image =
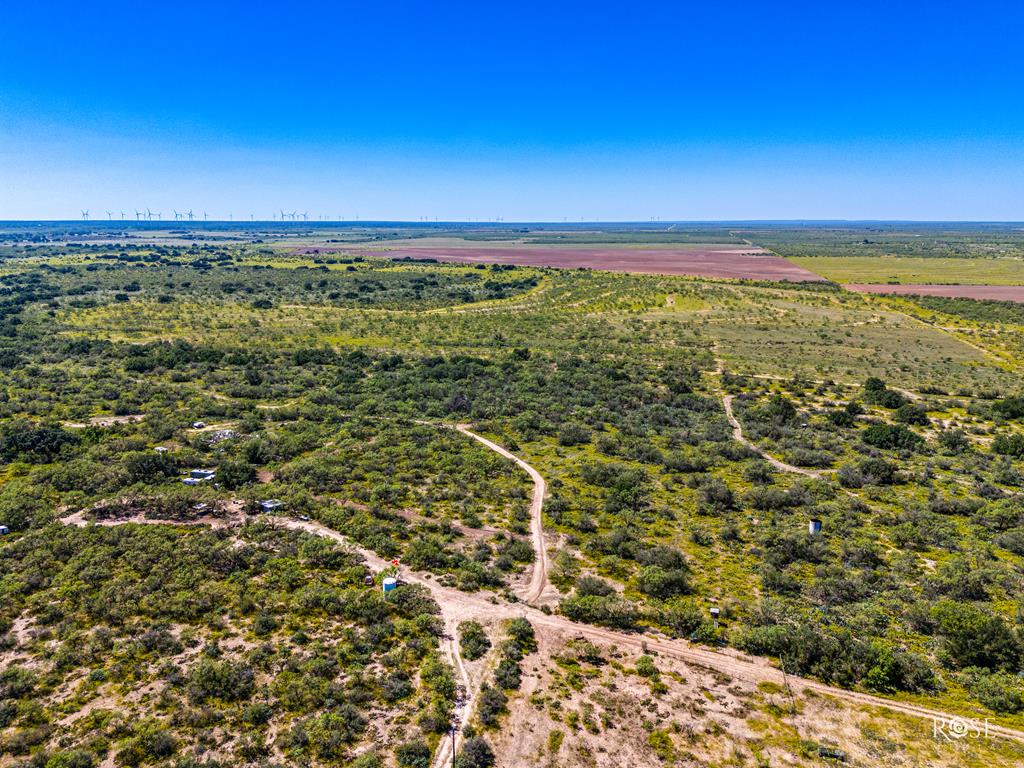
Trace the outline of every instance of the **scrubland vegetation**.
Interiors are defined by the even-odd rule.
[[[274,525],[275,516],[310,517],[364,547],[466,592],[486,590],[502,601],[535,557],[529,541],[529,478],[514,465],[442,424],[468,423],[530,462],[549,480],[544,519],[559,612],[570,619],[633,631],[645,628],[775,658],[790,673],[1024,726],[1024,415],[1014,306],[946,299],[881,299],[848,294],[831,285],[754,284],[532,268],[479,268],[290,252],[265,243],[216,242],[179,245],[4,244],[0,284],[0,521],[12,531],[0,539],[0,743],[4,764],[48,767],[101,765],[424,765],[451,722],[456,678],[437,650],[444,630],[428,592],[407,583],[385,598],[356,555],[336,543]],[[489,636],[480,624],[458,627],[463,658],[495,657],[460,759],[465,766],[488,765],[492,738],[520,687],[533,630],[514,622]],[[728,394],[745,435],[758,449],[807,473],[786,472],[735,439],[721,399]],[[649,657],[635,671],[655,686],[660,678]],[[215,479],[185,485],[192,469],[213,469]],[[981,250],[1013,245],[984,235]],[[673,753],[652,730],[650,749]],[[282,503],[267,516],[259,507],[270,498]],[[587,663],[566,658],[566,674]]]

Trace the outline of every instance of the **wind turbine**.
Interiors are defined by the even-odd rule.
[[[189,222],[192,222],[194,219],[194,215],[192,210],[190,209],[187,213],[187,217]]]
[[[143,215],[139,210],[135,209],[134,213],[135,211],[136,220],[139,221]]]
[[[120,217],[122,221],[125,220],[125,213],[122,209],[122,211],[120,211]]]
[[[108,211],[106,211],[106,213],[108,217],[108,221],[111,220],[112,220],[112,212]]]
[[[81,215],[83,220],[88,221],[89,219],[89,210],[87,209],[81,211]]]
[[[308,221],[308,212],[303,212],[301,215],[304,222]]]
[[[291,221],[295,221],[296,220],[297,212],[296,211],[292,211],[290,215],[290,219]]]
[[[181,218],[181,214],[174,209],[173,212],[175,221],[179,221]]]
[[[208,217],[208,215],[206,211],[204,210],[203,214],[203,218],[204,222],[207,221]]]
[[[147,221],[151,221],[153,217],[153,214],[149,208],[147,206],[146,211],[146,219]]]
[[[280,212],[281,221],[284,221],[287,217],[285,213],[282,208],[282,210],[280,210]]]

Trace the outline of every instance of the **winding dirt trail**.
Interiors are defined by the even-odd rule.
[[[546,494],[546,482],[540,472],[520,458],[499,445],[469,430],[467,425],[459,424],[454,427],[459,432],[479,442],[491,450],[512,461],[528,473],[534,484],[530,509],[531,535],[535,556],[530,579],[524,593],[519,596],[523,601],[532,604],[539,603],[551,586],[548,580],[548,566],[546,545],[544,539],[542,515],[544,498]]]
[[[660,635],[622,632],[574,622],[561,616],[547,614],[529,605],[495,602],[489,593],[466,593],[440,584],[428,575],[409,572],[402,575],[407,582],[424,585],[442,609],[446,630],[441,647],[466,689],[466,703],[457,712],[456,750],[462,742],[461,726],[469,721],[480,689],[474,686],[458,652],[456,628],[459,622],[468,618],[485,616],[499,619],[525,617],[539,630],[547,629],[562,633],[569,632],[594,641],[642,651],[651,651],[683,662],[716,670],[754,683],[767,682],[790,685],[796,692],[810,691],[853,704],[875,707],[932,721],[951,722],[955,715],[909,702],[888,699],[856,691],[834,687],[809,679],[785,675],[766,658],[749,657],[734,651],[713,649]],[[363,557],[371,569],[378,571],[390,566],[390,562],[371,551],[357,546],[342,534],[317,522],[278,517],[264,517],[270,522],[281,527],[327,538],[342,544]],[[1024,743],[1024,731],[989,723],[988,734]],[[451,762],[451,738],[442,739],[432,765],[441,768]],[[131,524],[136,520],[105,521],[106,525]],[[84,521],[76,520],[68,524],[83,525]],[[147,524],[163,524],[148,520]]]
[[[726,415],[732,427],[734,440],[754,451],[775,468],[781,471],[789,472],[813,478],[820,478],[824,472],[817,470],[810,470],[792,465],[777,459],[745,437],[740,423],[734,414],[732,407],[733,395],[727,394],[722,396],[722,400]]]
[[[717,650],[658,634],[622,632],[574,622],[562,616],[545,613],[530,603],[539,601],[547,586],[547,563],[541,516],[546,483],[537,470],[504,448],[470,431],[466,425],[454,425],[455,429],[521,466],[534,479],[534,493],[531,508],[531,526],[535,551],[535,567],[520,604],[497,601],[491,593],[468,593],[440,584],[431,575],[405,571],[403,580],[426,587],[440,607],[445,629],[440,648],[465,687],[466,699],[454,712],[455,735],[441,739],[431,764],[435,768],[451,765],[453,747],[456,752],[464,739],[462,730],[471,718],[480,690],[464,664],[458,649],[457,628],[461,621],[473,618],[503,619],[521,617],[528,619],[538,630],[573,634],[620,648],[627,647],[644,652],[650,651],[687,663],[719,671],[754,683],[769,682],[788,685],[795,691],[822,694],[851,704],[874,707],[925,719],[934,722],[949,722],[957,716],[916,704],[830,686],[816,681],[786,675],[766,658],[749,657],[730,649]],[[372,570],[380,571],[392,564],[370,550],[358,546],[341,533],[316,522],[266,515],[263,519],[281,527],[327,538],[344,545],[361,556]],[[724,395],[723,402],[737,440],[750,447],[779,469],[817,478],[817,473],[787,464],[767,455],[747,440],[732,412],[730,395]],[[988,734],[1024,743],[1024,731],[988,723]],[[79,526],[89,524],[79,515],[71,515],[62,522]],[[106,525],[144,522],[135,518],[121,521],[103,521]],[[146,520],[147,524],[162,524],[166,521]]]
[[[795,692],[810,691],[854,704],[877,707],[933,721],[950,722],[955,715],[909,702],[894,700],[856,691],[834,687],[814,680],[786,675],[766,658],[748,656],[733,650],[718,650],[659,635],[623,632],[574,622],[562,616],[547,614],[531,606],[492,602],[488,593],[467,593],[441,585],[431,578],[410,572],[404,578],[429,589],[445,615],[448,635],[444,648],[467,689],[467,702],[461,712],[460,724],[467,722],[473,710],[478,690],[474,690],[458,652],[455,628],[462,619],[487,615],[496,618],[526,617],[538,630],[545,628],[559,632],[570,632],[596,642],[607,643],[619,648],[627,647],[642,652],[651,651],[686,663],[710,668],[753,683],[768,682],[790,686]],[[391,564],[372,552],[356,546],[341,534],[319,523],[279,518],[270,518],[283,527],[327,537],[344,544],[363,556],[371,567],[379,570]],[[989,723],[988,733],[1024,743],[1024,731]],[[451,763],[451,739],[442,739],[434,764],[439,768]],[[457,734],[457,747],[461,742],[461,734]]]

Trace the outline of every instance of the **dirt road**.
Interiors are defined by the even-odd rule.
[[[782,461],[774,457],[745,437],[741,425],[733,413],[732,402],[734,395],[723,395],[722,400],[725,412],[733,430],[733,438],[738,442],[749,448],[757,453],[770,464],[781,471],[799,474],[808,477],[819,478],[823,475],[821,470],[811,470],[795,466]]]
[[[476,596],[471,596],[452,588],[442,586],[432,579],[409,572],[402,572],[402,579],[407,582],[419,584],[427,588],[441,608],[445,632],[440,644],[441,650],[456,673],[466,693],[465,701],[454,712],[456,730],[455,739],[455,750],[463,743],[462,729],[468,722],[474,709],[480,686],[474,686],[459,652],[457,628],[461,621],[479,616],[486,612],[493,613],[494,608],[500,608]],[[318,522],[275,517],[268,519],[274,524],[286,528],[324,537],[342,544],[358,553],[372,570],[379,572],[391,566],[391,562],[371,551],[357,546],[342,534]],[[439,744],[432,765],[442,768],[451,764],[452,738],[444,737]]]
[[[592,641],[656,653],[688,663],[710,668],[751,682],[788,683],[796,692],[811,691],[854,704],[877,707],[933,721],[950,722],[955,715],[907,702],[897,701],[855,691],[833,687],[816,681],[790,676],[785,676],[766,659],[747,657],[735,651],[713,649],[658,635],[622,632],[574,622],[561,616],[547,614],[529,605],[493,602],[489,593],[467,593],[439,584],[431,576],[408,572],[403,574],[403,580],[425,586],[440,606],[447,633],[440,647],[467,690],[466,702],[456,713],[456,750],[462,741],[461,729],[471,718],[479,690],[472,682],[458,652],[457,641],[457,624],[465,619],[487,617],[499,619],[519,617],[527,618],[539,631],[547,629],[580,635]],[[370,551],[356,546],[342,534],[317,522],[269,516],[267,520],[282,527],[328,538],[344,545],[361,555],[371,568],[378,571],[390,566],[390,562]],[[994,724],[988,724],[989,734],[1024,743],[1024,732]],[[444,738],[432,764],[440,768],[451,763],[451,738]],[[104,521],[107,526],[141,522],[136,520]],[[84,520],[65,520],[70,524],[82,525]]]
[[[491,450],[514,462],[528,473],[533,481],[534,485],[530,509],[531,535],[535,556],[529,583],[520,598],[525,602],[532,604],[539,603],[546,592],[551,592],[548,576],[547,550],[544,539],[542,515],[544,498],[546,493],[546,481],[536,469],[523,460],[497,444],[469,430],[466,425],[460,424],[454,427],[460,432],[476,440]]]
[[[527,618],[538,631],[570,632],[594,641],[656,653],[690,664],[698,665],[755,683],[770,682],[789,685],[796,691],[810,691],[853,704],[877,707],[937,722],[949,722],[954,715],[918,705],[834,687],[808,679],[786,676],[765,658],[752,658],[730,650],[718,650],[655,634],[622,632],[574,622],[561,616],[548,614],[527,603],[540,601],[547,585],[547,562],[541,518],[546,482],[537,470],[504,448],[472,432],[464,425],[456,425],[456,429],[521,466],[534,479],[534,493],[531,508],[531,526],[535,551],[535,567],[524,593],[524,603],[499,602],[489,593],[467,593],[440,584],[429,574],[403,572],[402,579],[426,587],[440,607],[445,627],[441,648],[466,690],[466,701],[455,712],[455,752],[463,741],[462,729],[471,719],[480,688],[471,678],[459,653],[456,627],[461,621],[472,618],[498,620],[517,617]],[[264,519],[282,527],[324,537],[340,543],[358,553],[373,571],[381,571],[392,564],[374,552],[357,546],[342,534],[317,522],[271,516]],[[731,409],[732,396],[724,395],[723,403],[737,440],[750,447],[779,469],[813,477],[818,473],[784,463],[766,454],[746,439]],[[453,746],[451,738],[445,737],[439,745],[431,766],[441,768],[450,764]],[[989,723],[987,733],[1024,743],[1024,732]],[[63,519],[67,524],[87,524],[80,514]],[[129,519],[122,521],[103,521],[107,525],[139,522],[143,520]]]
[[[410,573],[406,580],[424,585],[431,591],[446,617],[446,626],[454,626],[464,618],[487,616],[502,618],[525,617],[540,631],[548,629],[580,635],[592,641],[651,652],[692,664],[710,668],[753,683],[770,682],[782,685],[788,683],[795,692],[811,691],[851,703],[878,707],[933,721],[949,722],[954,715],[907,702],[897,701],[855,691],[833,687],[816,681],[784,674],[767,659],[747,656],[732,650],[718,650],[648,633],[629,633],[573,622],[561,616],[546,614],[532,606],[494,603],[486,593],[469,594],[437,584],[434,580]],[[389,564],[373,553],[354,546],[340,534],[318,523],[279,519],[278,523],[285,527],[325,536],[347,544],[365,557],[372,566]],[[470,717],[477,693],[469,687],[468,678],[453,641],[449,652],[469,694],[463,724]],[[990,723],[989,733],[1024,743],[1024,732]],[[450,760],[450,738],[442,741],[442,749]],[[439,768],[447,763],[434,761]]]

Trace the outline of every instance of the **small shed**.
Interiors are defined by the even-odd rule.
[[[382,586],[384,594],[394,590],[398,585],[398,580],[393,577],[388,577],[383,579]]]
[[[182,479],[183,484],[190,486],[197,486],[203,481],[199,479],[191,477],[186,477]]]
[[[205,422],[201,421],[197,421],[192,423],[192,427],[195,429],[201,429],[205,428],[206,424]]]
[[[9,527],[5,525],[0,525],[0,535],[5,535],[9,534]]]
[[[203,481],[213,479],[216,473],[216,470],[206,469],[191,469],[189,475],[191,478]]]
[[[260,507],[263,512],[270,512],[283,506],[283,501],[276,499],[267,499],[259,502]]]
[[[811,535],[817,535],[821,533],[822,527],[822,521],[817,518],[811,518],[808,523],[808,533]]]
[[[165,446],[155,446],[154,450],[159,453],[164,453],[168,451],[168,448]]]

